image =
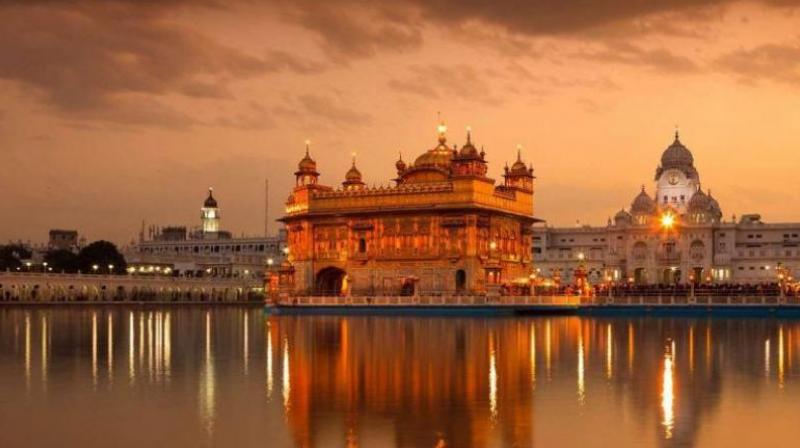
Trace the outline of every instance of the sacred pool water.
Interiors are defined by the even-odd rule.
[[[108,306],[104,307],[0,307],[0,446],[81,447],[187,446],[287,447],[302,446],[426,447],[679,446],[719,447],[740,446],[794,446],[800,438],[800,321],[771,318],[615,317],[270,316],[257,307],[178,308]]]

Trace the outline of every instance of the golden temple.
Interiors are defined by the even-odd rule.
[[[311,156],[308,146],[295,174],[296,184],[286,203],[286,215],[280,219],[286,225],[288,250],[286,263],[282,267],[280,281],[283,290],[295,295],[409,295],[426,294],[481,293],[517,282],[526,282],[532,273],[531,226],[536,220],[533,216],[533,168],[523,163],[520,150],[513,166],[506,165],[501,184],[487,176],[486,152],[473,145],[470,129],[462,147],[448,145],[445,125],[439,124],[437,144],[408,164],[400,158],[396,163],[397,175],[392,186],[370,187],[365,184],[354,160],[339,188],[321,184],[317,164]]]

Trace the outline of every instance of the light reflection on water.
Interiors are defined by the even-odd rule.
[[[72,308],[0,308],[0,446],[106,446],[110,439],[117,446],[436,446],[463,447],[518,446],[728,446],[737,445],[792,446],[800,433],[793,419],[800,394],[798,368],[794,365],[800,321],[769,319],[547,317],[535,318],[267,316],[258,308],[174,308],[80,307]]]

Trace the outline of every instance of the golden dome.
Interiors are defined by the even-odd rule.
[[[440,124],[437,128],[438,138],[438,145],[419,156],[414,162],[413,168],[436,167],[445,169],[449,169],[451,161],[453,156],[454,150],[448,147],[446,143],[446,127],[444,124]]]
[[[298,172],[316,172],[317,165],[315,161],[310,157],[309,150],[309,143],[307,140],[306,145],[306,150],[305,155],[298,164]]]
[[[522,160],[521,157],[521,149],[522,148],[518,147],[518,155],[517,159],[513,165],[511,166],[510,171],[512,175],[523,175],[528,174],[528,168]]]
[[[361,182],[362,176],[360,172],[356,167],[355,162],[355,158],[353,158],[352,166],[347,172],[345,177],[347,182]]]
[[[415,159],[414,166],[415,168],[428,167],[434,167],[449,168],[453,154],[452,150],[443,144],[440,144],[439,146],[427,151]]]
[[[476,147],[472,144],[471,139],[471,130],[468,126],[467,131],[467,141],[461,149],[459,153],[459,158],[466,159],[479,158],[481,157]]]

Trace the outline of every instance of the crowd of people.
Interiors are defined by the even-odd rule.
[[[781,286],[778,282],[766,283],[745,284],[731,283],[667,284],[636,284],[628,283],[592,285],[584,294],[599,296],[626,297],[633,296],[659,296],[688,297],[693,295],[698,297],[707,296],[719,297],[734,296],[757,296],[776,297],[781,295]],[[567,284],[568,285],[536,286],[532,292],[530,286],[514,287],[507,287],[502,290],[503,295],[576,295],[583,293],[577,285]],[[783,288],[784,295],[788,297],[800,297],[800,284],[785,284]]]
[[[776,297],[781,295],[781,284],[774,283],[739,284],[731,283],[718,283],[710,284],[702,283],[694,285],[688,284],[669,284],[635,285],[628,284],[614,285],[597,285],[593,287],[595,295],[608,294],[615,297],[634,296],[671,296],[675,297],[702,296],[759,296]],[[783,294],[793,296],[799,293],[795,288],[786,286]]]

